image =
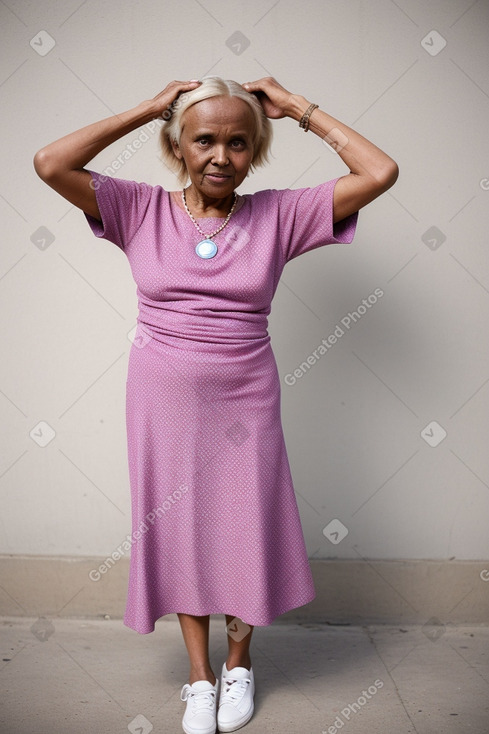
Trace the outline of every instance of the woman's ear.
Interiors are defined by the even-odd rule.
[[[182,158],[182,154],[179,145],[176,140],[171,139],[171,143],[174,155],[175,155],[177,159],[181,160]]]

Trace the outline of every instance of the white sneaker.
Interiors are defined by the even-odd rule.
[[[216,682],[213,686],[210,681],[204,680],[198,681],[191,685],[187,683],[183,687],[181,693],[181,700],[187,702],[186,710],[182,721],[182,726],[185,734],[216,734],[216,719],[217,695],[219,682],[216,678]]]
[[[229,671],[224,662],[221,679],[221,690],[217,718],[219,732],[232,732],[242,727],[251,719],[254,709],[254,703],[253,699],[255,690],[253,670],[240,667],[236,667]]]

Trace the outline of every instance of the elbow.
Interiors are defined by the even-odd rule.
[[[386,191],[393,186],[396,182],[398,178],[399,174],[399,168],[396,162],[391,159],[388,165],[386,165],[379,176],[379,183],[383,192]]]
[[[45,148],[43,148],[36,152],[33,159],[33,165],[35,170],[38,175],[42,180],[47,181],[52,175],[52,165],[50,161],[50,158]]]

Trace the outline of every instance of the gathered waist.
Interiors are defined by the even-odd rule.
[[[245,351],[267,344],[270,340],[267,315],[263,313],[238,311],[234,312],[212,311],[208,309],[193,312],[193,313],[158,307],[154,308],[139,304],[138,329],[140,338],[146,337],[177,348],[201,351],[215,351],[216,348],[221,350],[225,346],[238,348],[243,347]]]

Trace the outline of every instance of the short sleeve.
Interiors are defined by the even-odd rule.
[[[109,240],[124,251],[141,225],[151,198],[151,194],[153,187],[147,184],[107,176],[87,169],[92,177],[92,186],[95,192],[102,222],[84,212],[85,216],[94,236]]]
[[[358,216],[358,211],[352,214],[333,225],[333,198],[334,190],[338,177],[315,187],[292,190],[288,189],[279,191],[279,214],[280,236],[286,259],[288,261],[306,252],[327,244],[348,244],[352,242],[356,228]]]

